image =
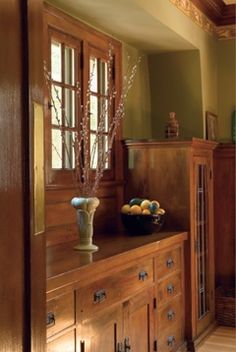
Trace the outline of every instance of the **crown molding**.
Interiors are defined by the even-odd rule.
[[[222,11],[226,12],[225,8],[236,9],[236,5],[225,5],[222,0],[207,0],[203,1],[199,0],[168,0],[191,19],[195,23],[206,32],[211,35],[216,37],[218,39],[228,39],[235,38],[236,36],[235,13],[233,17],[234,19],[233,23],[231,23],[232,19],[231,15],[227,18],[231,18],[230,22],[227,26],[225,19],[222,19]],[[226,13],[231,13],[232,10]]]
[[[232,5],[227,5],[222,1],[224,0],[191,0],[192,3],[211,20],[217,26],[231,25],[235,24],[235,17],[236,5],[230,4]]]

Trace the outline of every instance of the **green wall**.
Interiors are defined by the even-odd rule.
[[[128,98],[125,105],[125,114],[123,122],[123,138],[136,138],[140,139],[145,138],[151,138],[151,129],[152,125],[151,116],[150,83],[149,80],[149,69],[147,55],[143,52],[133,47],[123,43],[123,75],[126,75],[128,68],[133,66],[137,62],[140,57],[141,61],[138,67],[137,73],[131,89],[129,92]]]
[[[218,73],[218,131],[219,139],[224,141],[231,140],[231,120],[232,114],[236,107],[236,80],[235,69],[236,61],[235,44],[235,40],[222,40],[217,42]]]
[[[186,51],[154,55],[149,56],[149,68],[151,89],[152,123],[152,138],[164,138],[165,125],[171,110],[176,112],[180,127],[180,139],[186,139],[196,137],[203,137],[202,110],[202,93],[201,76],[200,57],[198,49],[197,50]]]

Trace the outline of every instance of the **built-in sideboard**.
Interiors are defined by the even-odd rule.
[[[75,243],[71,242],[47,248],[47,352],[126,352],[130,351],[141,352],[172,352],[185,349],[184,336],[185,328],[184,250],[184,242],[187,238],[187,232],[161,232],[156,234],[141,236],[113,236],[97,239],[96,243],[99,247],[99,251],[92,253],[75,251],[73,247]]]

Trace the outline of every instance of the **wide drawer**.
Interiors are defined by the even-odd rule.
[[[159,335],[159,337],[157,341],[157,350],[161,352],[172,352],[177,351],[177,350],[183,343],[183,329],[181,325],[180,324],[176,324],[172,329],[167,329]]]
[[[178,248],[171,249],[167,251],[160,252],[155,259],[155,267],[156,279],[158,280],[163,277],[174,272],[175,271],[181,269],[181,247],[176,247]]]
[[[175,297],[181,293],[182,289],[181,273],[179,272],[178,272],[158,282],[157,291],[158,305],[159,307],[167,303]]]
[[[78,315],[82,320],[89,317],[119,301],[124,300],[138,291],[152,284],[153,284],[153,262],[152,258],[147,260],[138,262],[124,270],[113,274],[84,287],[79,288],[76,293],[77,311]]]
[[[182,321],[183,315],[182,295],[178,295],[178,296],[174,298],[167,304],[161,309],[158,312],[158,323],[157,327],[159,332],[161,332],[166,329],[170,329],[175,325],[177,321]]]
[[[74,291],[66,293],[48,301],[47,304],[47,338],[59,332],[75,323],[74,302]]]

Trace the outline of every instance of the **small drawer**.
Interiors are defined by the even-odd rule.
[[[75,346],[75,342],[76,338],[75,335],[75,331],[70,331],[64,335],[59,337],[52,341],[48,343],[47,344],[47,352],[74,352],[76,351]]]
[[[176,247],[178,248],[171,249],[168,251],[164,251],[159,253],[155,259],[155,268],[156,276],[157,280],[177,270],[181,269],[181,247]]]
[[[163,331],[163,330],[172,328],[176,323],[178,321],[182,321],[183,308],[182,303],[182,295],[180,295],[173,299],[166,305],[161,309],[159,310],[158,315],[158,331]]]
[[[153,284],[153,263],[152,259],[150,259],[131,266],[124,270],[109,276],[108,276],[89,285],[78,289],[76,295],[78,317],[85,319],[110,306],[115,303],[125,299],[141,289]]]
[[[169,330],[167,329],[159,335],[157,342],[158,351],[169,352],[177,351],[178,348],[182,345],[184,341],[183,336],[183,329],[181,325],[177,324],[170,329]]]
[[[46,318],[47,332],[47,338],[53,335],[74,324],[75,322],[74,315],[75,317],[74,308],[74,292],[69,292],[69,293],[59,296],[47,302],[47,314]]]
[[[167,303],[179,294],[180,294],[182,290],[181,273],[179,272],[175,274],[167,277],[167,278],[160,281],[158,283],[157,291],[158,305],[161,306],[166,303]]]

